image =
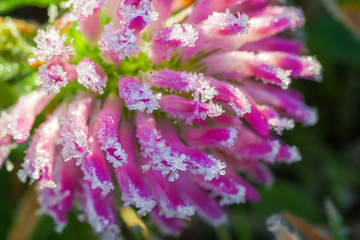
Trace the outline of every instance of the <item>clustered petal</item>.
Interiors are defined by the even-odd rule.
[[[71,0],[64,3],[66,13],[60,16],[52,16],[54,23],[45,30],[40,29],[34,40],[37,45],[28,61],[34,67],[39,66],[40,88],[22,96],[15,105],[0,113],[0,166],[6,162],[11,149],[28,139],[38,114],[44,113],[45,120],[35,129],[18,176],[24,183],[29,177],[31,182],[36,180],[39,191],[40,212],[50,214],[57,223],[57,229],[60,233],[67,223],[67,214],[74,204],[81,211],[95,232],[103,234],[105,239],[117,239],[121,230],[117,216],[115,200],[119,195],[125,207],[134,206],[139,216],[148,215],[166,231],[178,234],[184,227],[183,223],[196,214],[212,225],[217,226],[227,220],[223,206],[261,200],[259,193],[241,174],[257,183],[269,185],[275,180],[267,164],[294,163],[302,159],[297,147],[286,144],[279,136],[283,131],[293,129],[296,121],[310,126],[317,122],[317,111],[306,105],[302,93],[289,87],[298,78],[321,81],[321,66],[314,56],[302,56],[303,43],[293,38],[292,32],[305,23],[300,9],[288,6],[277,6],[274,1],[242,0],[198,0],[189,8],[175,0],[123,0],[119,1],[91,0]],[[291,30],[285,35],[279,36],[284,30]]]

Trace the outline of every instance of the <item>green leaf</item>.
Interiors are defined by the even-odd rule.
[[[18,95],[15,89],[10,85],[2,81],[0,81],[0,97],[1,95],[0,102],[0,108],[6,108],[10,106],[15,103],[18,98]]]
[[[22,7],[29,5],[34,5],[40,7],[47,7],[51,4],[57,4],[61,2],[61,0],[51,0],[53,1],[45,0],[1,0],[0,3],[0,14],[5,13],[14,9]]]

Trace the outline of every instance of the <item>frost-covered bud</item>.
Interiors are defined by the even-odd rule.
[[[56,143],[63,146],[61,153],[65,161],[70,160],[74,158],[76,159],[76,165],[79,166],[84,157],[90,152],[87,121],[88,119],[93,101],[93,97],[89,96],[79,95],[68,107],[66,111],[61,115],[59,119],[60,127],[60,138],[56,140]]]
[[[78,82],[95,92],[99,91],[99,94],[103,94],[104,90],[102,89],[106,87],[107,77],[107,76],[104,72],[99,65],[89,58],[85,57],[77,64],[76,69]]]
[[[61,92],[60,91],[61,88],[66,86],[68,82],[67,75],[63,68],[60,64],[53,64],[49,66],[47,66],[44,64],[40,66],[39,71],[39,76],[42,90],[43,90],[49,94]]]
[[[75,20],[84,21],[90,16],[94,14],[94,12],[97,12],[106,2],[106,0],[70,0],[66,3],[68,6],[72,5],[72,10],[70,16],[71,20]]]
[[[206,20],[201,23],[200,27],[204,30],[206,34],[214,34],[220,36],[226,36],[238,34],[246,34],[250,26],[249,21],[249,17],[245,14],[237,13],[238,17],[232,14],[228,8],[225,13],[214,12],[213,14],[209,16]]]
[[[190,24],[184,24],[182,25],[178,24],[174,24],[171,26],[163,29],[158,32],[152,37],[153,43],[152,47],[151,52],[152,57],[155,62],[159,63],[163,60],[169,60],[173,51],[177,47],[194,47],[195,43],[198,38],[198,33],[196,29]]]
[[[133,31],[123,24],[117,27],[111,22],[103,27],[104,29],[101,35],[101,38],[99,42],[100,50],[116,63],[123,61],[125,57],[129,57],[131,52],[138,51],[138,47],[136,43],[136,37],[133,33]]]
[[[149,0],[143,0],[129,1],[127,0],[123,2],[125,3],[121,3],[117,14],[118,20],[122,22],[126,23],[127,27],[135,31],[136,32],[143,30],[151,21],[157,20],[158,16],[158,12],[157,14],[151,7],[151,1]]]
[[[37,45],[37,47],[33,49],[34,54],[41,56],[45,60],[49,62],[57,62],[63,58],[69,58],[69,56],[74,54],[74,47],[69,45],[73,44],[72,43],[73,39],[72,38],[66,46],[65,42],[68,37],[65,33],[60,35],[60,31],[55,29],[55,27],[51,26],[45,30],[39,29],[35,38],[34,39]]]
[[[184,71],[182,72],[167,69],[160,71],[154,71],[150,76],[147,82],[153,86],[161,88],[169,88],[171,92],[174,90],[178,90],[182,92],[192,92],[192,97],[193,95],[195,101],[199,101],[206,102],[213,99],[218,93],[215,87],[211,86],[208,80],[205,79],[203,74],[192,73]]]
[[[126,105],[129,110],[137,110],[144,113],[145,109],[147,113],[151,113],[155,110],[160,108],[158,100],[155,94],[151,90],[149,85],[144,85],[138,80],[134,78],[129,77],[125,78],[121,78],[119,82],[119,91],[120,97],[124,100]]]

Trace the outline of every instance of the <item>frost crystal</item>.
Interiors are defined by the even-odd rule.
[[[84,20],[91,15],[94,14],[94,11],[102,7],[106,2],[106,0],[70,0],[65,4],[69,7],[72,3],[72,8],[73,8],[71,13],[70,18],[72,21],[77,20],[83,21]]]
[[[117,27],[111,22],[103,27],[104,29],[101,35],[101,39],[99,43],[101,51],[108,55],[112,59],[117,61],[121,61],[125,59],[125,57],[129,57],[131,52],[139,50],[136,44],[136,37],[133,33],[133,31],[124,25]]]
[[[131,182],[130,180],[128,181],[129,185],[129,192],[130,192],[132,196],[130,196],[126,195],[122,200],[124,201],[124,207],[128,207],[131,205],[136,205],[134,206],[140,209],[136,212],[140,215],[138,216],[142,216],[146,215],[147,212],[149,212],[155,207],[156,203],[156,202],[149,198],[144,197],[139,194],[139,192],[140,190],[136,188],[135,187]]]
[[[132,78],[122,78],[119,83],[119,89],[120,95],[124,100],[126,105],[129,110],[137,110],[144,113],[145,109],[147,113],[151,113],[155,110],[160,108],[160,106],[157,97],[156,97],[148,84],[144,85],[138,81]]]
[[[232,147],[237,139],[238,137],[238,132],[235,128],[231,128],[227,130],[229,130],[229,136],[227,140],[225,141],[220,142],[221,145],[225,147]]]
[[[91,184],[91,189],[95,189],[98,188],[102,189],[101,195],[104,196],[105,196],[111,191],[115,189],[115,188],[112,182],[110,181],[101,181],[97,175],[97,171],[96,171],[95,167],[93,167],[90,169],[87,168],[82,165],[81,166],[82,170],[84,174],[84,180],[88,180]]]
[[[60,31],[56,30],[55,27],[52,26],[46,29],[46,31],[39,29],[36,36],[34,40],[37,44],[37,48],[33,49],[34,54],[44,57],[46,61],[51,61],[59,57],[65,57],[67,58],[74,53],[74,49],[71,45],[73,40],[71,39],[68,45],[66,47],[65,42],[68,36],[65,34],[59,34]]]
[[[235,204],[244,203],[245,201],[245,195],[246,189],[245,187],[240,185],[236,185],[237,189],[237,193],[235,194],[222,194],[222,199],[221,197],[220,204],[223,205],[231,205],[237,203]]]
[[[186,162],[189,157],[184,154],[181,154],[171,149],[171,147],[167,145],[165,140],[161,136],[159,132],[155,132],[150,135],[148,139],[144,139],[138,138],[141,145],[142,150],[142,154],[145,158],[149,158],[151,159],[148,164],[144,165],[142,168],[146,171],[151,167],[156,170],[160,170],[163,175],[164,176],[170,175],[168,176],[169,181],[173,181],[179,177],[178,171],[186,171],[186,166],[187,166]]]
[[[78,82],[85,86],[86,88],[90,88],[94,92],[98,91],[100,93],[98,94],[103,94],[103,89],[106,85],[106,84],[102,79],[100,75],[96,70],[97,66],[95,62],[89,58],[85,57],[84,58],[84,59],[80,61],[76,67],[77,77],[78,75]]]
[[[201,72],[200,74],[195,73],[191,73],[183,72],[181,74],[181,78],[186,79],[188,82],[188,86],[185,87],[185,92],[193,91],[192,95],[196,101],[200,101],[205,102],[214,98],[214,95],[217,95],[218,93],[215,87],[211,87],[209,82],[205,80],[204,81],[204,76]]]
[[[249,18],[246,14],[240,14],[239,12],[237,13],[238,17],[234,16],[230,11],[228,8],[225,13],[223,13],[215,12],[211,15],[204,21],[203,21],[201,25],[204,30],[210,34],[217,33],[215,34],[223,35],[246,34],[247,34],[248,31],[250,27]]]
[[[119,140],[117,131],[113,128],[119,127],[114,125],[114,121],[112,117],[111,116],[107,116],[106,120],[101,120],[97,136],[98,136],[98,141],[100,145],[101,150],[105,151],[106,155],[106,159],[111,163],[112,163],[114,168],[116,168],[120,166],[122,166],[127,163],[127,160],[128,156],[123,149]]]
[[[211,181],[214,178],[218,178],[220,174],[221,175],[225,175],[225,171],[224,168],[226,167],[226,163],[222,162],[211,155],[208,155],[207,157],[207,161],[210,161],[211,167],[205,167],[198,165],[198,169],[194,170],[193,171],[198,174],[204,175],[204,179],[207,181]]]
[[[154,21],[158,19],[158,13],[151,9],[151,4],[150,0],[141,0],[136,4],[132,5],[128,5],[122,4],[119,9],[118,14],[122,19],[122,21],[127,23],[130,28],[132,29],[136,27],[140,30],[141,30],[148,24],[152,21]]]
[[[187,71],[179,72],[167,69],[163,70],[152,73],[149,79],[150,84],[160,87],[165,88],[175,89],[184,92],[192,92],[192,96],[194,97],[195,101],[200,101],[205,102],[213,99],[218,93],[215,87],[210,85],[210,82],[205,79],[202,73],[199,74],[194,72],[185,72]]]
[[[154,41],[158,42],[158,44],[165,44],[169,47],[194,47],[195,43],[198,38],[198,33],[194,27],[190,24],[186,24],[180,25],[182,24],[174,24],[171,26],[162,30],[155,35],[154,37]]]
[[[60,88],[61,88],[66,86],[68,82],[67,78],[67,74],[64,70],[61,65],[57,64],[55,65],[51,65],[48,67],[44,64],[40,66],[39,71],[39,75],[41,86],[42,89],[49,94],[56,93],[60,92]]]
[[[90,151],[88,136],[87,118],[89,113],[89,108],[93,101],[91,97],[85,97],[81,100],[81,96],[70,104],[67,111],[61,116],[59,121],[60,125],[60,138],[56,140],[56,143],[63,146],[61,153],[65,161],[71,160],[73,158],[77,159],[76,161],[76,165],[80,165],[82,160]]]

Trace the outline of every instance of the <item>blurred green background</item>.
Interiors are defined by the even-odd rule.
[[[284,138],[288,143],[299,146],[304,161],[287,166],[278,166],[273,168],[276,180],[272,187],[255,186],[261,191],[262,199],[259,203],[249,203],[228,208],[229,223],[215,230],[196,218],[179,239],[239,239],[243,240],[258,239],[274,239],[266,229],[266,219],[273,214],[288,211],[307,221],[314,226],[323,228],[333,235],[335,239],[360,239],[360,103],[360,0],[300,0],[287,2],[302,7],[307,21],[304,29],[298,33],[307,44],[310,54],[317,56],[324,69],[324,81],[320,83],[299,80],[293,82],[293,86],[304,93],[307,103],[318,108],[320,117],[319,123],[315,127],[303,128],[299,123],[294,130],[284,133]],[[45,216],[34,217],[31,211],[36,205],[31,189],[18,181],[15,171],[9,172],[3,167],[0,171],[0,239],[12,239],[11,231],[28,231],[28,236],[34,240],[57,239],[98,239],[87,224],[79,222],[74,213],[70,214],[69,225],[61,236],[53,232],[54,225],[51,219]],[[0,109],[8,106],[17,99],[16,92],[21,86],[16,85],[16,79],[27,76],[27,81],[33,81],[30,70],[25,63],[26,56],[17,55],[17,59],[22,59],[25,64],[18,66],[11,65],[12,59],[1,50],[0,58],[0,76],[6,76],[0,83]],[[0,15],[43,22],[47,20],[46,7],[50,1],[44,0],[0,0]],[[331,199],[343,218],[346,238],[338,228],[330,223],[324,203],[325,198]],[[17,170],[22,160],[25,144],[21,144],[18,150],[12,152],[11,157]],[[123,227],[126,239],[144,239],[140,230]],[[149,224],[152,238],[160,238],[154,226]],[[15,82],[13,87],[6,83],[9,78]]]

